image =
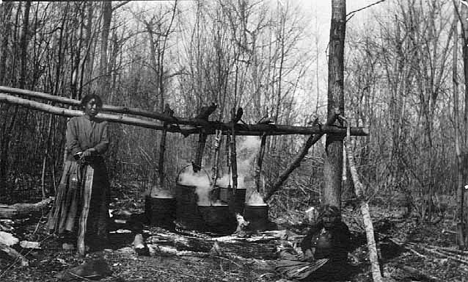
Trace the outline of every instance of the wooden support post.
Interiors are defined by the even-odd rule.
[[[199,135],[198,146],[196,151],[196,155],[195,157],[193,170],[194,172],[198,172],[202,167],[202,162],[204,151],[206,145],[207,135],[203,130]]]
[[[319,141],[323,134],[316,134],[312,135],[308,138],[303,146],[291,163],[278,177],[273,184],[269,189],[268,193],[265,195],[263,199],[265,202],[269,200],[274,193],[276,193],[284,182],[294,170],[300,166],[300,163],[308,153],[309,148]],[[337,118],[337,114],[333,115],[327,120],[326,125],[333,124]]]
[[[261,138],[261,143],[257,158],[257,160],[255,170],[255,183],[256,191],[260,193],[261,172],[262,168],[263,160],[265,151],[266,139],[267,135],[265,134],[263,134]]]
[[[87,228],[87,223],[90,207],[91,198],[93,186],[94,170],[89,164],[86,168],[83,193],[83,205],[79,220],[79,229],[77,243],[77,250],[79,255],[84,256],[86,252],[85,240],[85,236]]]
[[[366,233],[369,256],[369,260],[371,264],[371,271],[374,282],[378,282],[382,281],[382,275],[380,269],[377,247],[376,242],[374,236],[374,230],[369,208],[368,202],[365,196],[364,187],[359,178],[356,167],[353,154],[350,147],[350,141],[349,124],[348,127],[348,134],[344,141],[344,146],[346,153],[350,171],[354,184],[356,192],[356,195],[360,202],[360,207],[363,218],[364,225]],[[342,161],[346,162],[346,159]]]
[[[232,194],[235,195],[238,184],[237,179],[238,175],[237,174],[237,163],[236,142],[236,134],[235,127],[236,109],[234,108],[233,107],[231,113],[232,117],[231,122],[232,126],[231,131],[231,145],[230,149],[231,153],[231,160],[232,178],[233,184],[232,189]]]

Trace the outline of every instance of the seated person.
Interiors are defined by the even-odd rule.
[[[330,205],[325,205],[321,210],[317,221],[311,225],[308,233],[301,243],[301,248],[304,254],[306,260],[313,261],[326,258],[329,259],[327,263],[312,273],[307,277],[307,281],[337,281],[346,280],[349,275],[349,269],[347,260],[350,243],[350,233],[347,225],[341,219],[341,215],[338,208]]]

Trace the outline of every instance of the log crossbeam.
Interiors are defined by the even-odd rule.
[[[203,130],[206,134],[214,135],[218,129],[224,134],[228,134],[233,129],[232,122],[226,123],[197,118],[184,118],[166,114],[147,111],[141,109],[122,107],[107,105],[103,105],[103,112],[99,113],[97,117],[108,121],[159,130],[167,130],[167,132],[178,133],[185,135],[198,134]],[[0,86],[0,103],[14,104],[31,109],[67,117],[79,116],[83,114],[81,110],[76,110],[55,106],[45,103],[31,100],[14,96],[11,94],[26,96],[30,98],[43,99],[48,101],[70,106],[80,106],[80,101],[39,92]],[[235,123],[234,128],[237,135],[250,135],[254,136],[269,135],[290,135],[333,134],[342,137],[346,137],[346,128],[332,125],[296,126],[272,124],[255,124]],[[368,135],[368,129],[361,127],[351,127],[351,136],[364,136]]]

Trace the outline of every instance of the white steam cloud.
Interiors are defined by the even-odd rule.
[[[248,199],[246,200],[246,204],[250,206],[265,206],[266,204],[261,196],[257,191],[253,191]]]
[[[162,189],[156,186],[153,186],[151,189],[150,196],[153,198],[173,198],[173,196],[171,192],[167,190]]]
[[[236,150],[237,160],[237,178],[238,188],[246,188],[252,186],[253,182],[254,162],[259,150],[261,142],[260,138],[255,136],[247,136],[243,138],[239,138],[241,142],[237,142]],[[232,187],[232,173],[224,175],[217,180],[217,184],[222,187],[228,187],[230,184]]]
[[[253,186],[253,173],[255,170],[253,166],[261,143],[260,138],[255,136],[248,136],[241,139],[238,143],[236,151],[238,160],[237,165],[238,174],[237,178],[238,188],[244,189]],[[178,184],[196,187],[196,193],[198,197],[198,206],[211,206],[226,205],[219,201],[213,202],[210,197],[212,190],[211,176],[203,169],[196,173],[193,171],[193,167],[189,164],[178,177]],[[216,180],[216,184],[221,187],[225,187],[232,186],[232,173],[228,173],[220,177]],[[258,192],[250,197],[251,205],[264,205],[262,198]]]
[[[198,205],[202,206],[206,206],[211,204],[209,195],[212,189],[209,175],[202,170],[196,173],[193,171],[193,167],[190,165],[185,168],[185,169],[179,176],[178,183],[182,185],[191,186],[196,186],[196,192],[198,196]]]

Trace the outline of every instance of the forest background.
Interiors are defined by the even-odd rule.
[[[328,29],[319,18],[325,1],[312,1],[308,4],[315,13],[308,13],[302,1],[240,0],[236,1],[214,0],[210,1],[152,1],[150,5],[133,1],[5,2],[1,3],[0,50],[0,85],[42,92],[77,99],[93,91],[103,96],[106,104],[163,112],[166,103],[181,117],[194,117],[202,107],[214,103],[220,105],[211,119],[229,122],[231,108],[243,107],[243,121],[252,124],[267,116],[276,124],[309,125],[317,119],[324,124],[326,117],[326,77]],[[353,145],[359,172],[372,200],[405,205],[409,200],[423,215],[428,205],[426,199],[437,204],[456,204],[452,200],[459,186],[457,172],[457,134],[461,133],[461,148],[465,148],[467,131],[459,130],[456,120],[466,120],[466,98],[457,96],[464,79],[461,62],[457,59],[462,47],[458,42],[458,19],[455,9],[465,10],[461,2],[449,0],[393,0],[380,2],[364,11],[351,12],[375,2],[349,1],[345,51],[345,115],[353,126],[366,126],[370,132],[369,136],[353,138]],[[0,192],[3,203],[34,200],[54,193],[60,177],[63,160],[66,118],[27,109],[9,104],[0,104]],[[160,131],[114,123],[111,127],[112,145],[107,159],[114,188],[130,184],[136,187],[135,199],[158,183]],[[317,203],[323,185],[323,142],[314,147],[270,202],[278,215],[298,211]],[[273,182],[299,151],[307,136],[271,136],[267,140],[262,179],[262,194],[266,193]],[[164,170],[166,189],[173,189],[176,178],[181,169],[192,161],[197,147],[198,135],[186,137],[179,134],[168,134]],[[213,138],[209,136],[203,165],[210,167],[213,156]],[[252,156],[255,152],[239,152],[240,171],[250,172],[252,163],[242,163],[242,156]],[[349,189],[344,189],[343,200],[350,196]]]

